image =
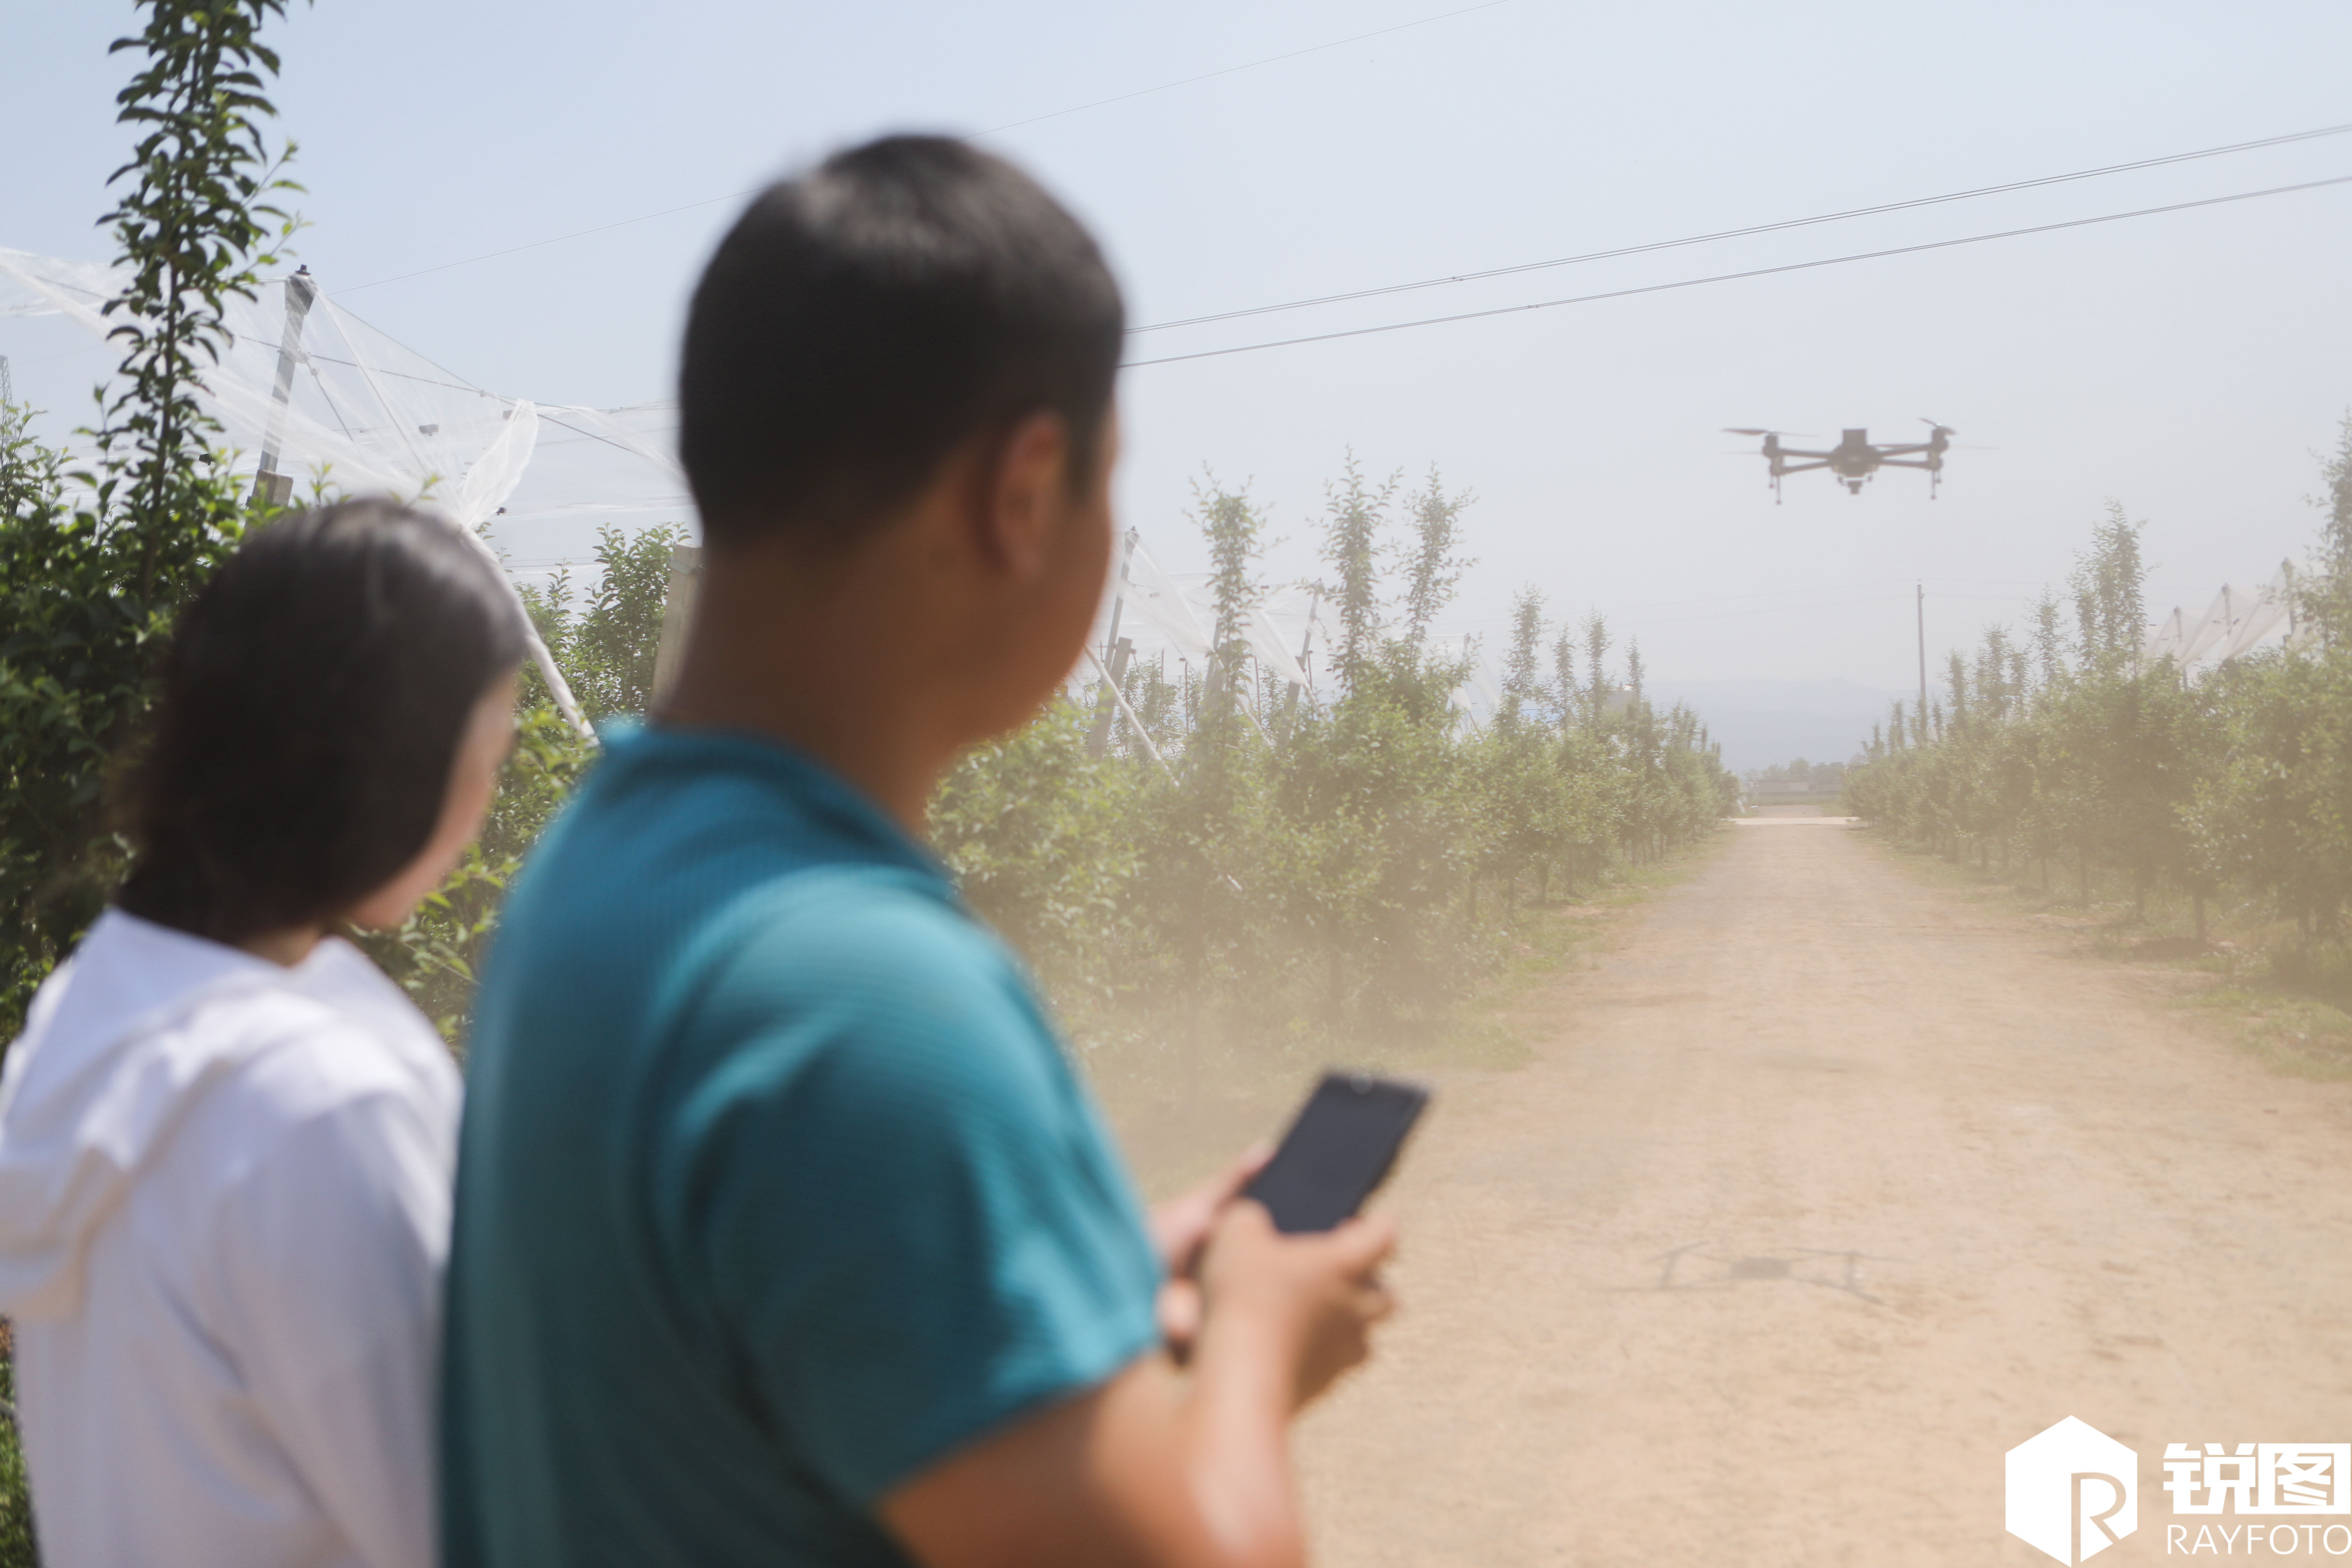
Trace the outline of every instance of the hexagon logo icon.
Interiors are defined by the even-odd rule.
[[[2006,1457],[2006,1523],[2008,1531],[2070,1568],[2129,1536],[2137,1529],[2137,1458],[2136,1452],[2071,1415],[2009,1451]]]

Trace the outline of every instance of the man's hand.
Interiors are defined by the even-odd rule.
[[[1292,1369],[1292,1412],[1306,1405],[1369,1354],[1370,1329],[1393,1311],[1393,1300],[1377,1272],[1396,1247],[1396,1224],[1387,1215],[1352,1218],[1327,1234],[1285,1236],[1277,1232],[1266,1209],[1253,1200],[1231,1204],[1213,1231],[1200,1269],[1204,1320],[1202,1353],[1211,1353],[1206,1336],[1264,1336],[1263,1352]]]
[[[1264,1142],[1251,1148],[1224,1171],[1182,1194],[1155,1206],[1149,1216],[1149,1230],[1166,1275],[1157,1305],[1160,1327],[1172,1354],[1181,1364],[1188,1357],[1202,1320],[1202,1300],[1197,1274],[1202,1254],[1220,1216],[1272,1156],[1273,1144]]]

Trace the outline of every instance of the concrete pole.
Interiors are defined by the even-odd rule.
[[[1927,691],[1924,622],[1924,581],[1920,580],[1916,591],[1917,618],[1917,647],[1919,694],[1917,713],[1920,725],[1924,726],[1927,710]]]
[[[277,471],[282,450],[284,412],[289,403],[291,384],[301,359],[300,340],[307,314],[316,298],[317,287],[305,265],[284,281],[285,319],[275,377],[271,416],[266,431],[252,498],[274,506],[284,506],[291,500],[292,479]]]

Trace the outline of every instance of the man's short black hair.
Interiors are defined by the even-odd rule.
[[[709,543],[721,547],[783,531],[816,548],[849,542],[920,489],[957,446],[1043,410],[1062,414],[1073,433],[1075,484],[1095,463],[1121,352],[1124,305],[1097,245],[1076,220],[1026,174],[954,138],[899,135],[851,149],[761,194],[719,245],[693,297],[682,358],[680,452]]]
[[[280,518],[248,537],[180,615],[163,662],[152,737],[129,780],[128,823],[139,854],[116,901],[129,913],[230,945],[293,926],[334,921],[404,869],[425,846],[440,817],[457,751],[476,703],[524,654],[523,614],[496,568],[449,522],[380,500],[358,500]]]

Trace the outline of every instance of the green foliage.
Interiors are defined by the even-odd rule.
[[[630,538],[609,527],[601,531],[595,554],[599,575],[583,610],[574,608],[571,573],[565,567],[545,589],[526,585],[520,590],[534,623],[584,714],[593,721],[617,715],[641,714],[649,708],[660,627],[668,584],[672,547],[687,539],[686,530],[677,525],[656,525]],[[534,666],[525,665],[520,697],[526,709],[551,700]]]
[[[2095,526],[2092,547],[2081,556],[2072,579],[2078,631],[2077,652],[2081,667],[2096,672],[2116,669],[2135,661],[2143,639],[2146,623],[2144,595],[2146,569],[2137,542],[2143,524],[2130,522],[2120,502],[2110,502],[2108,516]]]
[[[2315,556],[2317,573],[2304,583],[2298,606],[2323,642],[2333,647],[2352,642],[2352,412],[2341,423],[2337,450],[2321,460],[2325,493],[2310,499],[2325,514],[2320,542]]]
[[[1091,962],[1103,953],[1125,919],[1124,902],[1138,870],[1138,847],[1124,828],[1149,778],[1121,758],[1095,758],[1087,745],[1087,719],[1074,704],[1058,701],[1026,730],[969,752],[945,779],[933,803],[930,820],[933,847],[956,872],[960,889],[971,906],[1020,948],[1051,969],[1042,977],[1065,995],[1092,991],[1098,1001],[1112,994]]]
[[[1349,452],[1341,481],[1327,487],[1327,520],[1323,541],[1323,555],[1336,575],[1328,592],[1339,627],[1338,644],[1333,652],[1333,668],[1343,688],[1350,689],[1377,649],[1381,622],[1379,584],[1382,535],[1397,482],[1393,479],[1378,486],[1368,486],[1353,453]],[[1409,605],[1423,625],[1444,597],[1444,582],[1439,578],[1437,563],[1423,565],[1424,585],[1418,602]]]
[[[493,936],[506,892],[541,831],[567,798],[594,754],[549,701],[522,711],[514,743],[482,834],[450,877],[403,926],[393,931],[352,933],[385,973],[399,983],[453,1045],[460,1047],[482,959]]]
[[[1811,763],[1801,756],[1787,763],[1771,765],[1760,770],[1750,770],[1745,776],[1750,784],[1801,784],[1807,786],[1806,792],[1817,795],[1835,795],[1843,785],[1845,764],[1839,763]],[[1792,794],[1796,791],[1773,793]]]
[[[1404,641],[1417,646],[1426,639],[1435,616],[1450,598],[1464,571],[1473,563],[1458,554],[1461,534],[1460,517],[1474,499],[1470,491],[1448,496],[1433,464],[1423,489],[1407,502],[1412,513],[1412,536],[1407,580],[1402,606]]]
[[[2347,821],[2352,781],[2352,660],[2332,649],[2323,658],[2268,659],[2220,683],[2208,747],[2211,768],[2195,782],[2183,818],[2201,873],[2270,892],[2282,911],[2304,924],[2334,922],[2352,889],[2352,824]]]
[[[454,1044],[461,1048],[478,973],[494,935],[504,897],[533,846],[596,754],[560,715],[534,668],[527,661],[520,671],[518,734],[482,835],[446,882],[397,931],[357,933],[358,941]],[[574,609],[571,574],[564,571],[546,588],[521,588],[527,607],[585,713],[597,722],[641,718],[650,705],[654,664],[669,581],[671,548],[686,537],[684,529],[665,524],[629,537],[606,528],[595,551],[597,574],[583,609]]]
[[[119,394],[100,406],[92,469],[70,475],[26,436],[26,410],[0,408],[0,1037],[15,1033],[33,991],[101,908],[124,865],[123,845],[108,831],[104,805],[114,769],[137,733],[148,700],[152,654],[179,607],[242,535],[249,511],[214,444],[219,433],[195,400],[194,381],[225,346],[224,301],[256,291],[260,269],[277,261],[264,247],[290,226],[269,199],[286,186],[264,148],[263,127],[274,111],[260,89],[278,63],[255,35],[284,0],[148,0],[144,31],[112,47],[143,52],[145,64],[120,96],[121,120],[141,131],[132,160],[114,174],[120,203],[108,216],[130,282],[106,308],[124,349]]]
[[[5,1321],[0,1321],[0,1404],[5,1406],[5,1415],[0,1415],[0,1568],[37,1568],[39,1559],[35,1539],[24,1458],[18,1430],[14,1415],[16,1396],[13,1363],[13,1334]]]
[[[1387,509],[1394,487],[1369,485],[1351,458],[1327,510],[1321,550],[1337,580],[1320,590],[1340,626],[1332,657],[1339,689],[1328,706],[1251,668],[1243,618],[1265,590],[1255,573],[1265,521],[1247,494],[1204,482],[1192,514],[1210,548],[1215,653],[1204,672],[1139,663],[1123,682],[1151,750],[1122,713],[1099,756],[1086,745],[1091,701],[1058,703],[1029,731],[967,756],[933,803],[931,837],[974,906],[1015,942],[1088,1040],[1157,1040],[1177,1056],[1168,1078],[1197,1083],[1206,1056],[1307,1042],[1435,1035],[1452,1001],[1496,965],[1517,905],[1710,831],[1738,795],[1690,715],[1582,699],[1567,633],[1546,627],[1540,594],[1524,593],[1515,616],[1505,707],[1482,734],[1451,703],[1466,667],[1428,651],[1424,637],[1459,573],[1461,497],[1447,497],[1436,475],[1407,508],[1401,547]],[[1595,622],[1596,660],[1606,659],[1607,635]]]
[[[97,434],[100,451],[122,458],[123,507],[141,536],[142,589],[172,569],[174,544],[186,548],[188,502],[220,507],[222,491],[191,482],[192,472],[210,467],[216,427],[195,399],[196,380],[230,343],[221,305],[231,295],[254,298],[259,268],[277,260],[262,247],[289,232],[287,215],[270,202],[276,192],[296,188],[278,178],[264,143],[262,123],[276,112],[259,89],[278,69],[278,57],[257,38],[263,20],[284,13],[284,0],[147,0],[148,23],[140,37],[117,39],[110,51],[143,50],[147,64],[118,96],[120,121],[143,129],[131,158],[109,181],[129,183],[117,207],[101,221],[111,225],[131,280],[104,313],[121,319],[110,335],[126,345],[122,390],[106,408],[107,423]],[[232,500],[222,521],[233,527],[238,518]]]
[[[2119,879],[2143,907],[2150,891],[2167,888],[2201,900],[2231,888],[2260,896],[2309,936],[2340,931],[2352,900],[2352,419],[2327,464],[2319,570],[2301,584],[2302,630],[2288,647],[2186,677],[2170,660],[2141,661],[2144,567],[2137,526],[2114,506],[2073,574],[2074,647],[2062,648],[2062,609],[2045,599],[2022,645],[1997,627],[1988,632],[1973,663],[1953,655],[1941,721],[1898,711],[1845,788],[1854,808],[1914,843],[1986,862],[2017,860],[2070,870],[2086,902],[2098,875]]]

